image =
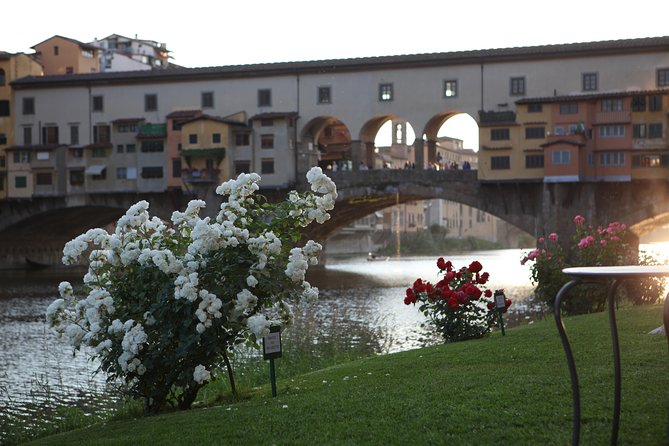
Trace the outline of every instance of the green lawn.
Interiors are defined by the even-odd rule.
[[[257,392],[253,398],[234,404],[129,420],[118,420],[33,441],[33,445],[180,445],[260,444],[311,445],[389,445],[439,444],[458,445],[567,445],[571,442],[572,404],[568,370],[553,318],[530,325],[508,330],[503,338],[499,332],[485,339],[444,345],[354,361],[286,380],[281,380],[281,359],[277,360],[278,397],[272,399],[269,384]],[[669,406],[668,346],[666,338],[646,333],[661,324],[661,306],[619,310],[618,314],[623,372],[621,426],[618,444],[639,445],[669,444],[665,438]],[[565,318],[568,333],[572,339],[581,385],[582,430],[581,445],[608,445],[613,395],[613,375],[611,347],[606,313]]]

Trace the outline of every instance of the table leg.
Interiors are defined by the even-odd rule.
[[[614,369],[615,374],[614,379],[614,403],[611,440],[611,445],[617,445],[620,416],[621,398],[621,376],[620,353],[617,326],[615,314],[615,293],[620,283],[620,280],[614,280],[609,288],[607,298],[607,302],[609,317],[609,322],[611,333],[613,353]]]
[[[572,441],[572,445],[575,446],[579,444],[580,428],[580,399],[578,378],[573,355],[562,319],[561,310],[561,304],[564,297],[570,289],[580,282],[577,278],[565,284],[559,291],[556,297],[554,306],[555,318],[557,327],[567,359],[571,382],[573,405],[573,418]]]

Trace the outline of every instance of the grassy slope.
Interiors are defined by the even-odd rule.
[[[289,444],[293,445],[346,444],[564,445],[571,443],[572,407],[568,372],[564,355],[553,319],[507,331],[505,338],[497,333],[485,339],[445,345],[355,361],[305,375],[295,379],[281,381],[281,360],[276,360],[280,396],[271,399],[268,385],[253,399],[235,404],[131,420],[116,421],[39,440],[31,444],[57,445],[156,444]],[[661,324],[661,307],[656,306],[618,311],[623,367],[622,411],[619,444],[648,445],[667,444],[666,439],[669,382],[667,342],[664,337],[645,334]],[[581,445],[609,444],[613,392],[613,374],[607,316],[602,314],[566,318],[567,331],[572,339],[581,385],[582,430]]]

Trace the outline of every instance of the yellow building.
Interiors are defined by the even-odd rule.
[[[230,127],[243,125],[236,121],[203,114],[181,123],[181,135],[182,179],[187,189],[206,188],[217,185],[231,177],[226,156],[231,155],[225,152],[231,147],[231,139],[234,133]]]
[[[38,59],[43,66],[45,75],[54,75],[84,73],[99,72],[99,49],[95,46],[62,36],[56,35],[37,44],[32,47],[36,52]]]
[[[16,144],[16,139],[14,133],[14,116],[16,112],[10,83],[14,80],[29,75],[38,76],[42,74],[42,68],[40,64],[36,62],[32,56],[22,53],[18,53],[14,54],[0,51],[0,199],[6,198],[8,194],[9,185],[7,180],[8,176],[7,171],[9,162],[7,156],[6,149]]]

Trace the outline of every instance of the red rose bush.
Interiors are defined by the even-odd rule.
[[[441,279],[435,284],[418,279],[414,282],[412,287],[407,289],[404,301],[405,305],[418,304],[419,310],[427,317],[432,328],[440,334],[446,342],[454,342],[470,339],[479,338],[490,332],[496,320],[495,308],[492,300],[493,292],[485,287],[489,279],[489,273],[482,272],[483,268],[480,262],[474,261],[467,267],[455,269],[450,261],[439,258],[437,262]],[[506,299],[507,309],[511,304],[511,300]]]

